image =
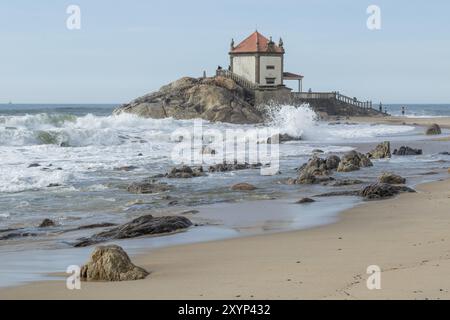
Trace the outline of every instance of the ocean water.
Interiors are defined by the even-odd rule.
[[[391,105],[386,105],[387,111],[390,114],[394,116],[402,116],[402,107],[406,108],[405,109],[405,116],[411,118],[446,117],[450,117],[450,104],[425,104],[427,105],[421,104],[389,104]]]
[[[0,231],[20,227],[36,236],[0,241],[0,286],[38,279],[37,274],[61,270],[62,265],[84,262],[90,249],[73,249],[69,244],[79,237],[95,233],[100,230],[88,230],[81,232],[63,232],[74,227],[103,222],[123,223],[143,214],[177,214],[189,209],[197,209],[199,213],[188,217],[203,227],[195,227],[184,233],[123,242],[124,246],[136,251],[146,248],[261,233],[306,228],[335,221],[337,213],[358,203],[360,199],[349,197],[322,198],[311,206],[303,207],[293,204],[294,200],[306,196],[311,196],[340,188],[319,185],[307,186],[281,184],[285,179],[295,177],[297,168],[311,157],[315,148],[324,151],[324,155],[344,153],[354,149],[365,153],[381,141],[390,140],[393,148],[405,145],[424,148],[424,155],[409,157],[394,157],[389,160],[374,161],[374,167],[346,174],[334,174],[335,178],[352,178],[371,183],[384,171],[392,171],[407,177],[409,185],[438,179],[445,175],[450,160],[449,156],[441,155],[442,145],[423,135],[423,128],[404,125],[384,125],[320,122],[313,111],[306,106],[299,108],[287,105],[272,110],[270,123],[266,125],[238,125],[203,122],[203,129],[225,131],[229,129],[249,130],[265,128],[274,129],[302,139],[280,145],[280,174],[265,177],[256,169],[211,174],[193,179],[159,179],[174,186],[173,191],[164,194],[138,195],[127,192],[125,187],[132,182],[167,172],[174,166],[172,152],[180,143],[175,133],[180,130],[192,130],[198,120],[147,119],[128,114],[112,115],[113,105],[0,105]],[[450,109],[443,106],[414,106],[414,115],[445,116]],[[240,182],[250,182],[259,188],[251,193],[230,191],[230,186]],[[49,230],[39,230],[36,226],[45,218],[56,220],[58,226]],[[41,262],[32,268],[26,263],[27,259]],[[117,168],[133,165],[134,170],[122,171]],[[218,147],[212,141],[211,148]]]

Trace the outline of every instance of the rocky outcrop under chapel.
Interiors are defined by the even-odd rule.
[[[219,76],[210,78],[195,78],[185,77],[162,87],[157,91],[138,98],[114,110],[114,114],[127,113],[135,114],[143,117],[156,118],[163,118],[172,117],[176,119],[190,119],[199,118],[215,122],[224,122],[240,124],[257,123],[263,122],[263,115],[257,108],[253,106],[252,94],[231,79]]]

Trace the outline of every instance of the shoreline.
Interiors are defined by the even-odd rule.
[[[389,125],[409,125],[424,126],[425,128],[430,125],[436,123],[442,128],[446,129],[450,129],[450,117],[437,117],[411,118],[403,116],[386,116],[384,117],[348,117],[347,121],[353,122],[364,123],[391,124]],[[342,119],[345,117],[339,117]]]
[[[217,299],[427,299],[450,299],[450,280],[446,276],[450,261],[448,227],[450,223],[450,214],[447,209],[450,205],[450,179],[419,185],[418,193],[401,195],[392,199],[361,204],[340,214],[337,222],[305,230],[260,235],[169,247],[154,250],[132,257],[133,262],[152,272],[145,280],[110,283],[95,282],[89,283],[83,282],[81,290],[70,291],[66,289],[64,280],[38,282],[20,286],[0,289],[0,299]],[[382,289],[369,291],[366,287],[366,268],[374,263],[382,268]]]

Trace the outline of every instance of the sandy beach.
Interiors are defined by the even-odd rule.
[[[396,198],[383,201],[369,202],[344,212],[337,223],[308,230],[249,237],[164,248],[133,258],[134,262],[152,272],[145,280],[115,283],[82,283],[82,290],[67,291],[64,281],[39,282],[19,287],[1,289],[0,294],[1,299],[450,299],[450,279],[447,274],[450,267],[450,237],[448,232],[450,225],[450,179],[422,185],[415,194],[403,194]],[[366,284],[366,270],[369,265],[378,265],[381,270],[381,290],[368,290]]]
[[[439,125],[440,127],[445,128],[450,128],[450,117],[413,118],[396,116],[390,116],[388,117],[376,117],[378,118],[370,117],[349,117],[347,121],[351,122],[362,123],[373,123],[386,124],[397,125],[401,124],[408,125],[417,125],[425,127],[435,123]]]

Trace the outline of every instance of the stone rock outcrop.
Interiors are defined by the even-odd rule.
[[[441,134],[441,129],[439,125],[437,124],[433,124],[427,128],[425,133],[427,134],[425,135],[437,135]]]
[[[39,228],[53,227],[57,225],[56,224],[53,220],[47,218],[45,219],[40,223]]]
[[[328,169],[329,170],[336,170],[338,167],[341,160],[337,155],[331,155],[326,158],[326,166]]]
[[[167,178],[191,178],[195,177],[204,176],[205,174],[202,167],[195,167],[183,166],[179,168],[174,168],[168,173],[166,175]]]
[[[380,183],[395,184],[404,184],[406,181],[406,179],[398,175],[391,173],[383,173],[378,179]]]
[[[296,204],[303,204],[316,202],[314,201],[316,200],[306,197],[304,198],[303,198],[297,201]]]
[[[369,158],[365,155],[361,153],[355,151],[351,151],[347,153],[341,158],[341,160],[337,169],[338,172],[347,172],[359,170],[362,167],[368,167],[373,166],[373,165]]]
[[[301,137],[295,137],[288,134],[280,134],[267,138],[267,144],[288,142],[289,141],[298,141],[302,140]]]
[[[298,170],[299,174],[297,179],[290,179],[288,183],[291,184],[311,184],[322,183],[334,180],[330,175],[332,170],[336,169],[340,161],[339,157],[334,155],[330,156],[325,159],[319,157],[314,155],[309,161],[301,166]]]
[[[400,156],[417,155],[421,155],[422,153],[422,149],[417,149],[411,148],[407,146],[402,146],[397,150],[396,148],[393,152],[394,155]]]
[[[263,114],[253,106],[252,94],[232,80],[228,78],[218,76],[210,78],[195,78],[185,77],[160,88],[159,91],[146,95],[120,107],[115,110],[113,114],[128,113],[132,113],[143,117],[156,118],[158,119],[163,118],[172,117],[176,119],[187,119],[200,118],[215,122],[224,122],[242,124],[255,123],[259,123],[263,122]]]
[[[169,185],[164,183],[158,182],[156,180],[152,179],[148,179],[141,182],[134,182],[130,184],[127,188],[127,191],[132,193],[141,194],[147,194],[163,192],[171,190],[173,188]]]
[[[366,154],[369,159],[377,159],[390,158],[391,156],[390,147],[390,143],[388,140],[377,145],[376,148]]]
[[[224,172],[241,170],[252,169],[257,169],[261,167],[263,165],[260,163],[255,164],[241,163],[237,163],[236,161],[232,164],[226,163],[226,162],[210,166],[208,170],[210,172]]]
[[[391,197],[396,195],[402,192],[415,192],[414,190],[405,186],[395,186],[390,184],[384,183],[376,183],[371,185],[367,186],[360,191],[360,195],[366,199],[370,200],[377,199],[382,199]]]
[[[120,247],[116,245],[110,245],[106,246],[100,246],[96,247],[90,257],[90,261],[81,268],[80,278],[84,281],[126,281],[143,279],[149,275],[148,271],[134,265],[125,251]]]
[[[75,247],[86,247],[98,243],[118,239],[124,239],[140,237],[141,236],[168,233],[188,228],[193,224],[187,217],[175,216],[154,217],[151,215],[146,215],[135,219],[130,222],[120,225],[109,230],[104,231],[87,238],[83,238],[74,244]]]
[[[231,189],[235,191],[253,191],[253,190],[257,189],[254,185],[247,183],[239,183],[232,186]]]

